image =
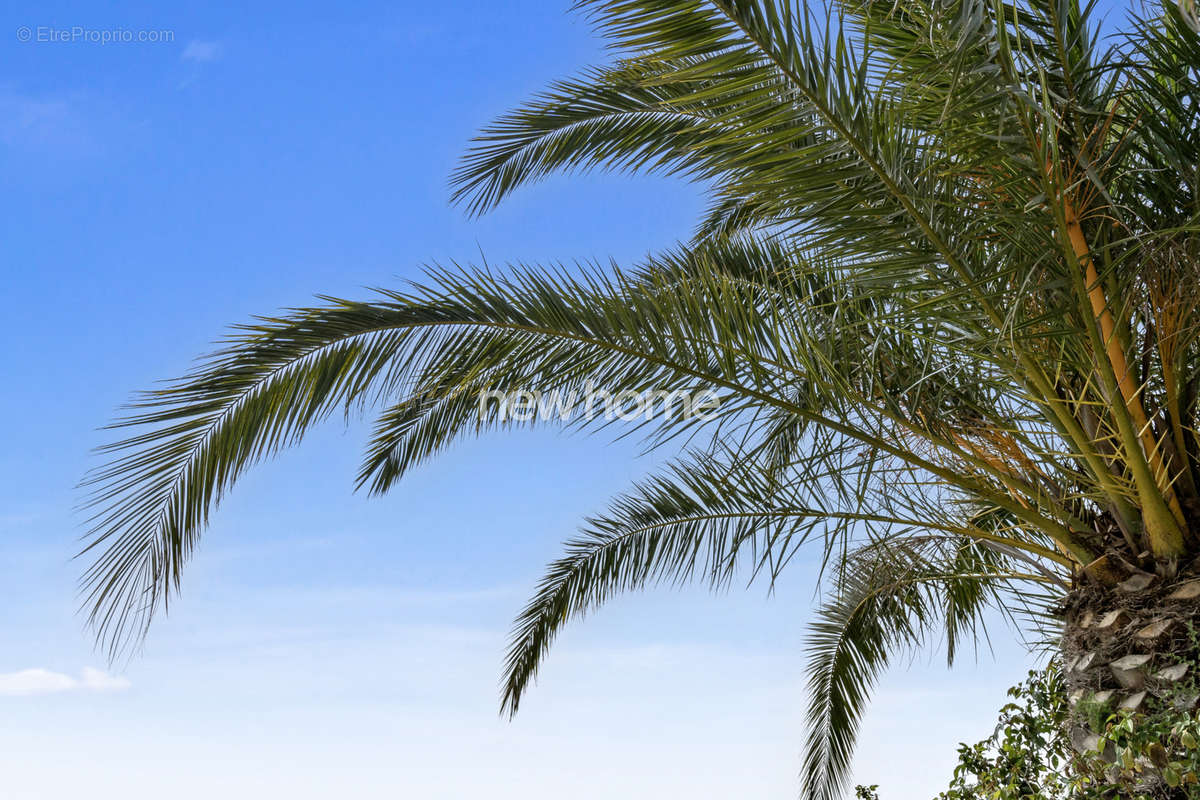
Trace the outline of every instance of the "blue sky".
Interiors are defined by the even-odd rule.
[[[159,797],[167,786],[173,799],[464,797],[792,797],[796,792],[804,702],[802,641],[813,594],[811,570],[799,563],[771,598],[761,586],[714,597],[698,590],[654,591],[620,599],[566,633],[516,722],[499,720],[497,687],[507,626],[561,540],[650,466],[633,444],[536,430],[464,443],[381,499],[352,493],[364,427],[328,425],[301,449],[250,472],[217,515],[169,617],[159,621],[140,657],[111,669],[93,648],[76,611],[77,483],[103,436],[96,430],[133,391],[179,373],[233,322],[309,301],[314,293],[361,296],[364,287],[396,284],[430,261],[632,259],[686,237],[702,204],[696,187],[667,180],[594,175],[550,180],[477,221],[448,206],[447,176],[474,129],[551,80],[604,57],[599,44],[565,0],[383,4],[59,3],[0,12],[0,224],[7,303],[5,440],[0,452],[0,766],[6,798],[47,800]],[[946,784],[958,740],[982,738],[1027,658],[1000,633],[996,653],[947,673],[936,655],[896,668],[884,682],[865,726],[857,778],[882,785],[885,800],[927,799]],[[172,31],[171,43],[36,42],[38,28]]]

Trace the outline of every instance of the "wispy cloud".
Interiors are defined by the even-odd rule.
[[[0,673],[0,696],[24,696],[77,691],[118,691],[128,688],[130,684],[129,680],[92,668],[84,668],[78,678],[69,675],[40,668],[32,668],[10,673]]]
[[[30,149],[77,150],[87,145],[89,137],[73,103],[60,96],[35,96],[23,94],[5,87],[0,87],[0,145]]]
[[[219,41],[192,39],[185,47],[180,57],[182,61],[189,61],[197,63],[203,63],[215,61],[221,57],[223,50],[222,45]]]
[[[68,90],[49,93],[31,92],[0,82],[0,151],[10,149],[23,157],[34,157],[32,161],[23,159],[19,163],[41,178],[54,174],[79,175],[76,161],[91,160],[128,147],[143,135],[143,122],[133,120],[125,113],[121,103],[108,96],[87,91]]]
[[[12,530],[20,528],[25,528],[36,522],[43,520],[47,515],[45,511],[41,510],[31,510],[29,511],[0,514],[0,529],[7,530]],[[0,99],[0,106],[4,102]]]

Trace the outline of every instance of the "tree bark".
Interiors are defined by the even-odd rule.
[[[1103,584],[1092,581],[1073,590],[1064,603],[1063,670],[1071,709],[1069,739],[1080,754],[1098,754],[1104,720],[1121,711],[1134,712],[1137,719],[1147,719],[1168,709],[1196,710],[1200,699],[1200,574],[1192,570],[1172,580],[1132,570],[1119,582]],[[1196,787],[1168,787],[1159,769],[1144,759],[1135,771],[1135,780],[1115,762],[1094,777],[1103,785],[1122,786],[1123,792],[1131,791],[1166,800],[1195,798]],[[1111,746],[1100,758],[1101,763],[1116,759]]]

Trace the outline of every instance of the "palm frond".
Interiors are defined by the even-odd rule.
[[[808,640],[810,702],[808,712],[809,737],[804,757],[805,798],[831,800],[841,795],[848,777],[854,744],[862,714],[875,681],[899,652],[925,645],[940,626],[945,631],[948,657],[952,662],[964,636],[980,634],[984,610],[998,603],[1000,591],[1007,583],[1031,580],[1032,576],[1014,573],[992,549],[967,539],[917,536],[872,542],[850,553],[843,561],[840,578],[830,599],[820,610]]]
[[[813,505],[803,482],[778,482],[758,462],[742,460],[736,452],[717,456],[697,452],[616,498],[606,514],[588,520],[579,534],[567,542],[564,556],[552,563],[517,622],[509,649],[504,684],[503,710],[514,715],[558,632],[572,619],[584,615],[615,594],[663,582],[674,584],[698,580],[718,589],[735,579],[774,581],[805,543],[820,548],[825,560],[837,563],[865,529],[893,539],[940,527],[936,520],[925,522],[858,508],[837,509]],[[970,606],[981,599],[966,583],[946,597],[954,645],[970,624]],[[950,528],[941,538],[957,536]]]

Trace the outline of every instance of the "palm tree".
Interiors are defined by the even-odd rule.
[[[421,282],[354,301],[331,299],[242,327],[188,376],[143,396],[115,426],[127,432],[88,480],[95,512],[83,589],[97,636],[115,654],[140,638],[174,593],[209,513],[246,467],[292,443],[336,410],[379,409],[358,485],[379,493],[459,437],[519,423],[479,395],[499,391],[715,392],[721,404],[706,417],[663,412],[640,424],[649,444],[678,453],[669,469],[631,488],[566,544],[517,620],[505,668],[502,710],[514,714],[560,628],[614,593],[661,581],[774,580],[803,546],[822,553],[825,601],[809,639],[811,704],[803,777],[808,797],[833,798],[844,789],[857,727],[874,680],[897,653],[944,639],[950,661],[995,608],[1062,652],[1074,698],[1150,710],[1196,658],[1200,541],[1200,171],[1200,44],[1189,5],[1144,12],[1115,45],[1098,36],[1093,6],[1070,0],[843,0],[829,11],[765,0],[591,0],[582,4],[615,50],[614,62],[560,83],[482,131],[454,177],[456,201],[478,214],[552,171],[602,168],[686,175],[704,186],[712,203],[691,241],[629,268],[432,268]],[[568,424],[599,426],[575,398]],[[1086,747],[1094,734],[1081,720],[1074,732]]]

